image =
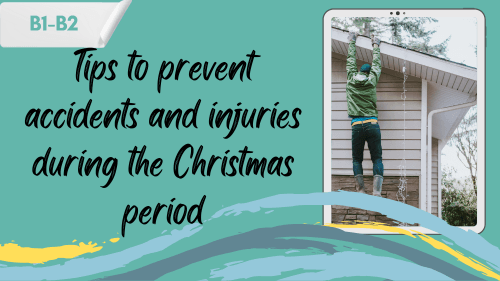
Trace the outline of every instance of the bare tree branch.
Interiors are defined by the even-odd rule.
[[[477,196],[477,185],[476,181],[477,171],[477,106],[473,106],[467,113],[455,131],[447,145],[454,146],[457,148],[457,156],[461,163],[469,170],[472,183],[474,190]]]

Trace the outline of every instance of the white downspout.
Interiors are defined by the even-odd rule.
[[[428,151],[427,164],[427,212],[432,214],[432,197],[431,193],[432,173],[432,118],[434,114],[439,113],[460,109],[464,108],[471,107],[477,104],[477,100],[473,102],[467,103],[438,109],[431,111],[428,115],[428,133],[427,131],[428,139],[428,144],[427,151]],[[439,182],[438,185],[439,187]]]
[[[442,219],[442,203],[441,184],[442,177],[441,162],[441,152],[443,148],[446,144],[444,141],[440,140],[438,140],[438,168],[439,166],[438,173],[438,217]]]
[[[427,81],[424,79],[422,79],[422,88],[421,97],[422,101],[421,116],[421,171],[419,199],[420,204],[419,205],[420,209],[426,211],[427,208],[426,203],[426,184],[427,180],[426,175],[426,159],[427,155],[426,144],[426,138],[427,116]]]

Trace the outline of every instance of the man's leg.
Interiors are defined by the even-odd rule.
[[[363,167],[362,169],[363,154],[365,142],[364,134],[363,130],[362,125],[356,125],[352,127],[352,148],[353,166],[353,170],[356,183],[356,188],[358,192],[362,193],[366,193],[363,177]]]
[[[373,165],[373,173],[374,177],[373,186],[373,195],[381,197],[384,168],[382,160],[382,156],[381,135],[380,128],[378,123],[375,124],[367,124],[366,137],[368,144]]]

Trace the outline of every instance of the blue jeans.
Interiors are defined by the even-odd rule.
[[[354,175],[363,175],[363,170],[362,165],[365,142],[367,142],[373,164],[373,175],[378,175],[383,176],[384,168],[382,161],[382,156],[381,135],[380,128],[378,123],[373,124],[371,123],[365,123],[363,124],[359,124],[352,126],[352,147],[353,167]]]

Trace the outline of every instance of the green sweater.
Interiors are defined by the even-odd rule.
[[[370,73],[358,72],[356,61],[356,50],[355,41],[350,41],[347,60],[347,84],[346,88],[347,100],[347,112],[349,116],[361,116],[378,117],[377,104],[376,87],[381,74],[381,68],[380,47],[373,48],[373,60]]]

